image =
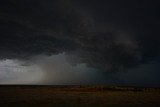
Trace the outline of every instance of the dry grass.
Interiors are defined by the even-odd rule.
[[[135,88],[129,87],[131,88],[121,87],[92,87],[72,86],[61,87],[41,86],[0,86],[0,103],[1,107],[160,107],[160,89],[150,88]]]

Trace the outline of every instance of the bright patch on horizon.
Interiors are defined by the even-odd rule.
[[[43,72],[36,66],[35,65],[31,66],[24,66],[20,64],[22,63],[16,60],[13,60],[7,59],[5,60],[1,60],[0,63],[0,84],[35,84],[39,82],[39,79],[40,81],[43,75]]]

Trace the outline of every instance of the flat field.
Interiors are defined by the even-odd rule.
[[[9,85],[1,85],[0,88],[0,106],[3,107],[160,107],[160,89],[158,88],[148,88],[128,87],[114,87],[94,86],[39,86]]]

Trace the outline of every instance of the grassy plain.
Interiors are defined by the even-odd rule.
[[[160,89],[158,88],[148,88],[128,87],[114,87],[94,86],[36,86],[6,85],[1,85],[0,88],[0,106],[3,107],[160,107]]]

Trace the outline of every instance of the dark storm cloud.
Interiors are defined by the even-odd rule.
[[[159,26],[160,22],[159,18],[159,11],[158,2],[149,1],[143,0],[133,0],[135,1],[121,0],[123,1],[118,0],[106,1],[107,0],[98,1],[94,0],[90,1],[86,1],[59,0],[48,1],[36,0],[25,0],[21,1],[15,0],[5,0],[0,2],[0,24],[1,22],[0,31],[0,56],[2,60],[2,58],[23,59],[37,55],[42,54],[56,54],[64,52],[69,55],[70,55],[69,60],[74,63],[86,63],[88,66],[96,68],[107,71],[123,71],[133,67],[142,63],[145,63],[154,60],[159,61],[160,46],[159,41]],[[78,59],[71,59],[75,56]]]
[[[42,54],[51,53],[56,54],[64,51],[67,50],[73,49],[75,46],[74,41],[68,40],[69,38],[64,37],[64,35],[61,39],[61,35],[64,33],[67,35],[66,31],[69,31],[66,29],[69,29],[70,25],[75,23],[73,23],[75,19],[74,12],[72,13],[68,6],[66,4],[66,10],[65,7],[65,2],[61,1],[46,2],[40,1],[30,1],[26,0],[22,1],[17,1],[8,0],[4,1],[1,1],[1,33],[1,37],[0,41],[1,45],[1,56],[2,58],[9,57],[21,57],[30,56],[38,54]]]

